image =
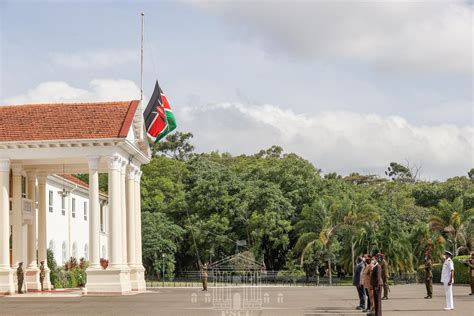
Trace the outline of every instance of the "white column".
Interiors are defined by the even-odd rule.
[[[41,288],[39,277],[39,271],[37,261],[37,240],[37,222],[36,199],[36,172],[27,172],[28,182],[28,199],[30,199],[32,204],[32,219],[30,224],[28,224],[28,257],[27,261],[28,265],[26,269],[26,279],[27,289],[30,290],[34,289],[37,290]]]
[[[28,260],[27,258],[28,265],[27,269],[33,269],[37,270],[36,249],[36,220],[37,216],[36,211],[36,175],[34,172],[30,172],[27,174],[28,180],[28,199],[30,199],[32,203],[32,222],[28,226]]]
[[[121,229],[122,243],[121,241],[122,247],[122,263],[127,266],[127,218],[126,195],[126,178],[127,162],[124,158],[122,161],[120,172],[120,179],[121,201],[121,220],[122,224]]]
[[[23,261],[22,257],[23,247],[22,214],[22,206],[21,185],[21,181],[22,171],[21,166],[12,166],[12,266],[15,270],[18,266],[19,262]]]
[[[110,262],[109,264],[111,268],[122,268],[123,264],[122,247],[122,236],[121,232],[122,228],[121,197],[121,186],[120,182],[121,176],[120,174],[122,162],[122,158],[118,155],[109,157],[108,165],[109,169],[108,171],[109,177],[109,231],[109,256]]]
[[[135,181],[135,213],[136,247],[136,256],[137,262],[140,266],[142,264],[142,260],[141,237],[141,196],[140,185],[141,175],[142,173],[139,169],[136,174]]]
[[[101,269],[100,264],[100,215],[99,192],[99,172],[98,174],[99,157],[90,157],[88,161],[89,167],[89,260],[90,264],[88,269]]]
[[[145,270],[142,263],[142,240],[141,231],[142,233],[141,224],[141,197],[140,182],[142,173],[138,168],[135,178],[135,202],[134,200],[135,208],[135,214],[136,246],[136,259],[137,263],[136,274],[136,283],[133,289],[139,291],[146,291],[146,285],[145,278],[144,274]]]
[[[122,223],[121,176],[121,169],[123,158],[118,154],[108,157],[109,196],[108,219],[108,235],[109,266],[104,270],[87,270],[87,283],[85,293],[112,293],[123,294],[131,291],[130,274],[128,267],[123,261],[122,246]]]
[[[38,259],[39,263],[44,262],[46,274],[44,282],[44,289],[51,290],[50,275],[50,270],[47,264],[47,236],[46,229],[47,231],[46,194],[47,196],[46,187],[46,174],[38,174],[37,181],[38,179],[38,205],[39,203],[38,212]]]
[[[9,185],[10,165],[10,161],[6,159],[1,159],[0,162],[0,294],[10,294],[14,293],[13,275],[13,271],[10,267],[9,240],[10,236],[9,204]]]
[[[135,202],[135,177],[138,170],[135,166],[130,165],[128,169],[127,178],[126,194],[127,198],[127,234],[128,238],[127,243],[127,252],[128,256],[127,261],[130,268],[136,268],[137,262],[136,253],[137,255],[136,245],[137,241],[136,230],[136,216],[137,210]]]

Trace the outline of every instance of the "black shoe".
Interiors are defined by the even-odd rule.
[[[474,293],[470,293],[469,295],[474,295]]]
[[[356,310],[361,310],[364,308],[360,306],[358,306],[357,305]]]
[[[428,295],[429,296],[423,297],[426,299],[431,299],[432,297]]]

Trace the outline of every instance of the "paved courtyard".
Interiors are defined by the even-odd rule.
[[[349,285],[338,287],[262,287],[262,293],[263,303],[262,308],[252,311],[234,309],[234,313],[226,313],[213,309],[212,300],[217,293],[212,291],[203,292],[196,288],[158,288],[143,294],[124,296],[81,296],[77,293],[47,294],[40,297],[36,295],[12,296],[0,297],[0,315],[156,315],[190,315],[194,316],[209,315],[255,316],[286,315],[364,315],[354,309],[358,302],[355,289]],[[468,296],[469,290],[467,286],[454,286],[455,311],[444,312],[444,295],[442,287],[438,285],[434,287],[434,297],[431,301],[423,299],[425,292],[423,285],[401,285],[391,287],[390,299],[383,302],[384,315],[474,315],[474,296]],[[231,288],[232,293],[237,293],[239,288]]]

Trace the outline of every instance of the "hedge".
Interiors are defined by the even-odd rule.
[[[453,258],[455,275],[455,283],[465,284],[469,284],[470,281],[469,276],[469,268],[460,261],[463,260],[467,260],[471,257],[467,256],[458,256]],[[433,283],[440,283],[442,267],[444,265],[441,263],[433,264],[433,271],[432,269],[433,277]],[[425,272],[424,265],[418,267],[417,272],[419,282],[424,282],[425,278]]]

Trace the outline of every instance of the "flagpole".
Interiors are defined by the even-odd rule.
[[[141,15],[141,54],[140,73],[140,105],[141,111],[143,114],[143,70],[144,42],[144,12],[142,12]]]

